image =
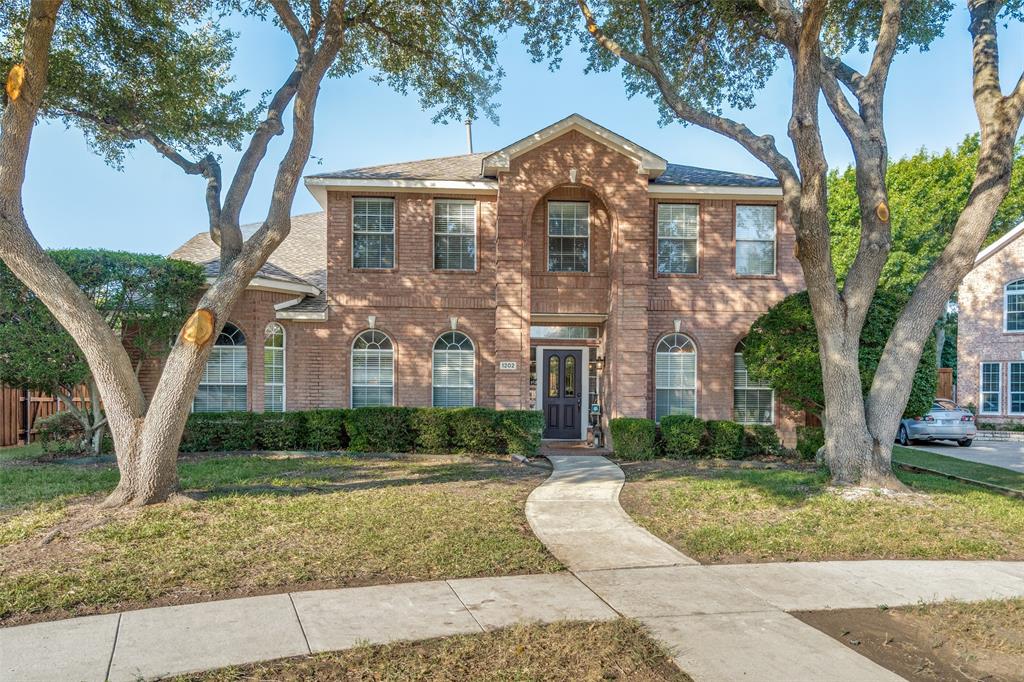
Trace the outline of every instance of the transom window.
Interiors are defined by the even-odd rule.
[[[452,331],[441,335],[435,342],[433,349],[433,405],[439,407],[456,407],[473,406],[475,397],[475,355],[473,343],[468,336],[460,332]]]
[[[699,206],[694,204],[658,204],[657,217],[657,270],[659,274],[695,274],[698,270],[698,256]]]
[[[1008,368],[1008,390],[1009,414],[1024,414],[1024,362],[1010,362]]]
[[[392,405],[394,401],[394,351],[391,339],[381,331],[367,330],[358,335],[353,344],[351,363],[351,407],[358,407],[376,405]]]
[[[247,398],[247,352],[245,336],[239,328],[229,322],[224,327],[218,336],[205,367],[192,406],[193,412],[215,412],[244,411],[248,409]]]
[[[394,267],[395,259],[395,201],[390,198],[354,198],[352,222],[353,230],[353,267],[363,269],[389,269]]]
[[[1001,363],[986,362],[981,364],[980,375],[980,413],[985,414],[999,414],[1001,410]]]
[[[1005,289],[1004,309],[1005,323],[1005,331],[1012,332],[1024,332],[1024,278],[1008,284]]]
[[[677,333],[667,335],[660,340],[656,348],[655,359],[655,415],[656,421],[667,415],[686,414],[696,416],[696,383],[697,355],[695,345],[689,337]]]
[[[736,205],[736,272],[740,275],[775,275],[776,224],[776,207],[769,205]]]
[[[549,201],[548,206],[548,272],[587,272],[589,268],[589,204],[584,202]]]
[[[444,270],[475,270],[476,264],[476,201],[437,199],[434,203],[434,268]]]
[[[770,425],[774,423],[774,393],[768,383],[751,378],[745,365],[742,353],[742,342],[737,346],[734,356],[734,421],[746,424],[765,424]]]
[[[285,408],[285,333],[283,327],[278,323],[274,322],[267,325],[265,330],[264,353],[264,412],[283,412]]]

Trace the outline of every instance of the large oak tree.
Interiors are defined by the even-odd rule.
[[[412,90],[441,118],[486,115],[500,70],[494,65],[495,29],[501,26],[502,3],[484,0],[61,0],[0,0],[0,62],[9,68],[0,129],[0,258],[39,298],[80,346],[101,394],[116,449],[121,481],[105,502],[109,506],[163,502],[177,490],[176,454],[185,420],[214,339],[253,276],[290,231],[290,209],[311,149],[317,99],[323,78],[370,69],[378,79],[403,92]],[[211,239],[220,247],[220,274],[204,293],[167,358],[159,384],[147,405],[128,354],[94,306],[44,251],[32,235],[21,201],[32,131],[40,118],[56,118],[81,128],[96,148],[115,164],[132,145],[147,144],[187,173],[204,178]],[[234,35],[220,27],[224,14],[269,19],[284,30],[296,50],[291,71],[255,110],[246,110],[242,91],[232,90],[228,69]],[[285,133],[284,118],[290,106],[291,122],[287,145],[274,177],[270,206],[260,228],[246,240],[240,229],[240,213],[273,138]],[[211,147],[223,143],[237,146],[243,151],[233,175],[227,180]]]
[[[768,167],[782,185],[784,216],[794,227],[819,342],[825,401],[826,454],[835,483],[900,487],[891,470],[891,448],[923,348],[956,286],[970,269],[1010,184],[1014,145],[1024,113],[1024,74],[1003,94],[997,36],[1000,21],[1022,20],[1022,0],[969,0],[974,102],[980,128],[976,171],[966,200],[944,247],[915,288],[889,336],[868,390],[862,391],[858,360],[861,332],[893,242],[886,178],[888,158],[883,105],[891,66],[897,53],[928,46],[943,30],[956,4],[949,0],[550,0],[533,4],[527,40],[537,58],[555,58],[574,38],[582,41],[592,68],[609,69],[621,65],[628,92],[649,96],[659,103],[665,120],[698,125],[736,142]],[[854,154],[860,232],[858,249],[844,281],[838,283],[831,255],[827,189],[828,166],[822,142],[822,100],[843,131]],[[724,104],[739,110],[750,107],[770,76],[785,64],[792,70],[791,109],[788,132],[795,151],[795,163],[782,152],[773,136],[753,132],[744,122],[722,114]],[[856,52],[869,53],[867,70],[855,69],[845,57]]]

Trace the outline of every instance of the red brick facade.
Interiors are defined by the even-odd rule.
[[[355,336],[371,326],[390,335],[395,346],[395,404],[418,406],[431,405],[431,361],[434,339],[455,325],[473,340],[476,350],[476,405],[523,409],[532,408],[530,382],[532,324],[598,326],[599,339],[584,341],[544,341],[543,346],[573,345],[587,348],[590,359],[604,356],[600,396],[605,417],[654,415],[653,350],[662,336],[677,329],[691,338],[698,349],[697,415],[709,419],[731,419],[733,400],[733,351],[756,317],[787,294],[804,288],[790,226],[778,222],[775,276],[745,277],[735,274],[735,205],[774,202],[774,198],[722,188],[652,193],[649,175],[638,171],[638,160],[578,130],[571,130],[511,159],[507,170],[497,174],[496,190],[367,189],[327,189],[325,196],[327,248],[327,319],[280,321],[287,333],[286,402],[288,410],[349,405],[350,350]],[[477,203],[477,269],[472,273],[433,270],[433,201],[439,198],[474,198]],[[352,197],[385,196],[395,199],[395,267],[379,271],[355,269],[352,264]],[[547,202],[551,200],[586,201],[590,206],[590,260],[588,273],[547,272]],[[658,202],[699,204],[698,274],[657,276],[656,212]],[[262,409],[262,329],[276,317],[273,306],[289,296],[250,291],[232,319],[250,338],[250,401],[253,409]],[[789,444],[794,440],[795,415],[776,408],[776,425]]]

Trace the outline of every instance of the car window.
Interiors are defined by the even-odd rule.
[[[941,400],[937,400],[934,404],[933,409],[949,410],[953,410],[957,409],[956,404],[951,401]]]

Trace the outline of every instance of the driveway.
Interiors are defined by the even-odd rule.
[[[975,440],[972,446],[964,448],[958,446],[952,442],[941,441],[925,444],[916,444],[910,447],[921,450],[974,462],[996,466],[1024,473],[1024,442]]]

